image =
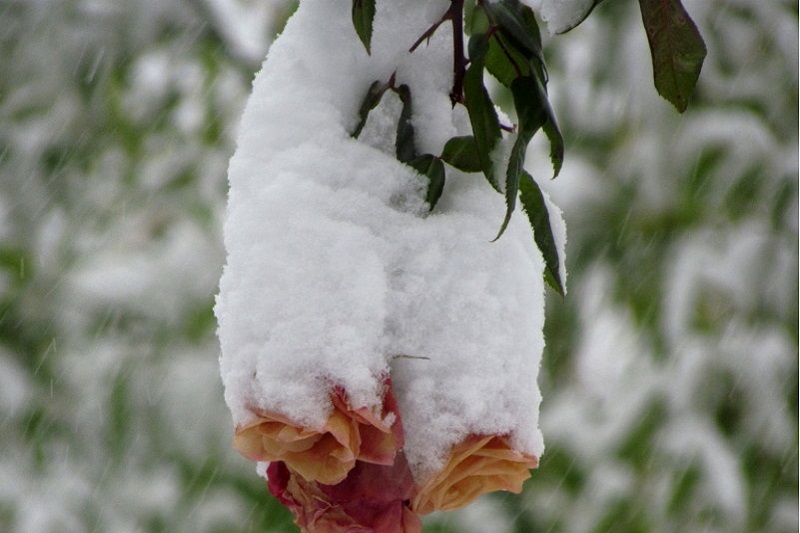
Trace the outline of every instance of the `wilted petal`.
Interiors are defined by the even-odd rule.
[[[498,490],[505,490],[517,493],[521,491],[523,482],[530,476],[529,469],[537,467],[537,459],[512,449],[504,437],[496,436],[472,436],[453,448],[448,461],[444,468],[423,486],[414,500],[412,509],[419,514],[426,514],[436,510],[448,511],[465,506],[483,493]]]
[[[325,522],[332,524],[337,524],[343,527],[353,523],[345,513],[334,508],[327,500],[327,496],[320,489],[318,483],[307,481],[293,472],[282,462],[272,462],[267,469],[269,491],[286,507],[294,514],[298,525],[305,531],[309,530],[317,532],[328,531],[320,528],[318,523],[325,517]]]
[[[343,482],[336,485],[325,485],[305,480],[294,472],[283,463],[278,462],[270,464],[268,474],[270,491],[293,513],[302,531],[308,533],[421,533],[421,523],[418,516],[409,508],[415,489],[414,482],[402,451],[397,454],[394,464],[388,466],[372,464],[359,461]]]

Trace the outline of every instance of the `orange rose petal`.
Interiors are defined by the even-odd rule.
[[[365,407],[357,409],[351,408],[342,389],[336,387],[331,395],[333,410],[324,426],[318,429],[304,428],[282,415],[266,410],[250,409],[258,417],[255,421],[236,429],[233,447],[253,461],[283,461],[301,476],[308,480],[330,485],[340,483],[353,467],[356,459],[375,464],[392,465],[397,450],[403,445],[402,430],[396,402],[390,382],[387,378],[385,385],[382,413],[377,413]],[[385,422],[389,413],[395,415],[391,425]]]
[[[322,435],[316,432],[304,431],[302,429],[280,423],[271,422],[262,424],[258,427],[258,432],[261,436],[261,441],[266,453],[271,454],[279,453],[279,449],[285,449],[294,452],[300,452],[310,449],[315,443],[319,441]]]
[[[498,490],[505,490],[517,493],[521,491],[524,480],[530,477],[529,469],[537,467],[537,459],[523,454],[510,448],[506,439],[498,436],[473,436],[455,446],[445,467],[423,486],[414,501],[411,509],[420,514],[426,514],[436,510],[453,510],[466,505],[483,493]]]
[[[316,446],[311,451],[299,453],[287,453],[283,459],[287,464],[291,464],[293,469],[301,476],[309,480],[315,480],[327,484],[334,484],[343,481],[355,463],[356,455],[348,448],[343,446],[329,435],[324,435]]]
[[[280,441],[280,447],[291,453],[300,453],[311,449],[320,439],[322,435],[316,435],[311,438],[307,438],[295,440]],[[275,443],[266,439],[262,439],[265,450],[269,450],[268,445],[272,445],[276,448]],[[273,449],[270,453],[280,453],[277,449]]]
[[[254,409],[253,412],[258,416],[258,420],[237,429],[233,441],[234,448],[251,460],[260,461],[284,461],[303,476],[309,479],[329,484],[337,483],[342,480],[354,465],[360,445],[360,438],[357,430],[344,413],[334,410],[325,425],[318,430],[304,428],[293,423],[281,415],[267,411]]]
[[[389,465],[393,463],[396,452],[403,444],[403,434],[402,425],[398,415],[390,426],[373,416],[369,417],[360,416],[364,421],[359,427],[359,432],[362,442],[360,451],[359,460],[376,464]],[[361,409],[356,413],[360,415],[365,409]]]
[[[399,418],[397,404],[390,384],[387,379],[386,391],[384,391],[383,408],[383,418],[371,410],[365,407],[354,410],[350,407],[343,393],[339,390],[335,391],[333,398],[333,405],[341,411],[348,414],[357,425],[358,433],[361,443],[358,460],[376,464],[389,465],[393,463],[396,451],[402,447],[403,443],[402,425]],[[393,413],[393,424],[387,424],[384,420],[387,413]]]

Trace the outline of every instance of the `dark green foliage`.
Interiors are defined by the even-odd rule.
[[[481,4],[493,26],[501,31],[518,50],[528,59],[536,58],[539,62],[543,64],[542,46],[540,33],[533,12],[528,8],[520,4],[518,0],[504,0],[495,3],[486,2]]]
[[[416,153],[414,127],[411,121],[412,115],[412,99],[410,90],[407,85],[402,85],[394,89],[403,104],[401,113],[398,121],[396,141],[396,156],[399,162],[409,163],[416,158]]]
[[[492,153],[502,137],[498,118],[492,101],[484,85],[483,78],[483,72],[488,45],[488,38],[484,35],[476,35],[471,38],[469,44],[470,66],[467,70],[464,80],[464,98],[473,131],[478,154],[483,172],[489,182],[496,190],[500,191],[499,182],[495,175]]]
[[[531,10],[523,7],[515,0],[485,5],[490,20],[496,21],[495,30],[492,34],[486,67],[503,84],[511,89],[515,80],[522,78],[531,78],[532,82],[527,89],[538,99],[538,105],[547,113],[547,120],[541,126],[551,144],[551,159],[554,169],[554,177],[558,175],[563,162],[564,152],[563,138],[560,131],[546,92],[547,76],[543,55],[541,39],[538,26]],[[516,103],[518,98],[512,89]]]
[[[493,76],[508,89],[516,77],[525,76],[530,76],[530,65],[526,58],[517,51],[509,42],[503,32],[497,31],[492,36],[489,42],[489,49],[487,55],[486,67],[489,73]]]
[[[639,0],[641,12],[651,51],[655,86],[659,94],[675,106],[679,112],[685,112],[689,99],[695,88],[706,53],[706,46],[694,22],[689,16],[679,0]]]
[[[516,206],[516,200],[519,189],[520,177],[524,171],[525,153],[528,144],[536,132],[540,129],[547,119],[536,89],[537,82],[531,78],[520,77],[513,82],[511,88],[519,123],[517,137],[511,152],[506,173],[506,186],[505,191],[507,210],[505,218],[496,239],[500,237],[506,228]]]
[[[553,178],[557,177],[560,172],[564,158],[564,140],[562,134],[556,121],[554,113],[547,99],[542,100],[544,108],[548,118],[541,128],[547,137],[550,144],[550,157],[553,168]],[[539,84],[540,90],[540,94],[542,88],[541,84]]]
[[[394,76],[387,82],[374,81],[362,101],[353,137],[358,137],[366,122],[369,112],[377,106],[386,90],[391,88],[401,99],[403,106],[397,129],[396,156],[399,161],[409,164],[430,180],[426,198],[432,210],[443,191],[445,180],[443,161],[464,172],[482,172],[491,186],[506,197],[506,212],[495,240],[502,236],[516,208],[518,194],[523,196],[523,208],[534,231],[535,241],[546,260],[546,281],[560,294],[564,295],[564,286],[559,274],[559,261],[545,203],[537,184],[524,169],[526,148],[537,131],[543,130],[550,144],[550,157],[555,177],[559,174],[564,158],[564,141],[547,93],[548,77],[543,55],[541,35],[533,11],[516,0],[484,1],[465,4],[464,22],[471,35],[468,48],[469,62],[455,53],[453,104],[461,103],[467,108],[473,135],[456,137],[449,140],[439,158],[429,154],[418,156],[415,148],[411,91],[407,85],[395,86]],[[696,82],[705,48],[694,26],[678,0],[670,0],[666,4],[648,0],[641,0],[642,12],[653,52],[657,90],[683,111]],[[511,90],[518,121],[515,138],[506,168],[497,170],[495,153],[503,139],[502,128],[492,99],[484,83],[485,69]],[[369,52],[375,2],[354,0],[352,11],[355,30]],[[429,37],[446,19],[455,20],[451,7],[439,21],[422,35]],[[583,19],[601,1],[589,5]],[[457,37],[454,41],[454,52],[462,47]],[[687,21],[686,28],[677,28],[677,22]],[[501,186],[500,171],[505,175]]]
[[[446,177],[444,165],[441,158],[430,154],[418,155],[416,148],[414,128],[411,120],[413,112],[412,96],[409,87],[405,85],[395,86],[393,76],[388,83],[384,83],[377,81],[373,82],[362,102],[359,112],[359,122],[352,136],[356,139],[360,134],[367,121],[369,112],[377,106],[381,100],[384,93],[390,89],[397,94],[402,104],[402,109],[398,121],[395,145],[396,156],[397,160],[407,164],[429,179],[429,183],[426,195],[426,201],[432,211],[443,192]]]
[[[366,123],[368,118],[369,112],[375,108],[380,102],[383,95],[390,86],[389,84],[378,81],[374,81],[370,86],[363,100],[359,109],[359,121],[355,129],[352,134],[352,137],[358,138]]]
[[[375,0],[353,0],[352,7],[352,18],[354,27],[368,54],[371,54],[371,41],[374,17],[375,15]]]
[[[429,205],[432,211],[442,194],[445,183],[445,169],[441,159],[430,154],[425,154],[408,163],[421,174],[429,178],[429,184],[426,196],[426,201]]]
[[[466,106],[473,134],[449,139],[439,158],[429,154],[421,156],[417,153],[414,138],[412,95],[408,85],[395,85],[395,74],[386,82],[376,81],[371,84],[359,108],[357,124],[352,136],[357,138],[365,125],[370,111],[377,106],[386,90],[391,89],[399,96],[403,105],[397,128],[395,147],[398,161],[409,164],[430,180],[425,199],[433,210],[443,190],[446,176],[443,161],[464,172],[482,172],[491,186],[506,197],[506,212],[495,240],[502,236],[516,208],[528,145],[537,131],[542,128],[550,143],[550,155],[555,177],[559,172],[564,158],[564,142],[547,95],[547,76],[538,24],[532,10],[516,0],[503,0],[494,3],[480,2],[464,5],[464,19],[471,32],[468,49],[469,63],[462,56],[463,42],[459,33],[454,34],[454,82],[451,96],[453,103]],[[484,81],[484,71],[488,71],[511,90],[517,115],[517,133],[506,168],[497,168],[497,151],[503,141],[502,128],[492,99]],[[531,184],[527,184],[529,219],[536,235],[535,241],[547,258],[547,282],[560,293],[564,293],[563,283],[558,274],[558,260],[555,243],[549,223],[544,202],[537,202]],[[353,21],[356,32],[368,50],[375,4],[354,0],[353,5]],[[451,19],[456,26],[462,26],[461,7],[454,3],[447,11],[411,48],[412,52],[444,22]]]
[[[561,278],[559,266],[560,262],[552,232],[548,211],[543,195],[537,183],[528,173],[524,171],[519,184],[520,198],[523,209],[534,232],[534,238],[537,246],[541,251],[545,260],[545,279],[551,287],[563,296],[565,292],[563,282]]]
[[[464,172],[473,173],[482,171],[482,166],[475,141],[474,136],[461,136],[452,138],[446,143],[441,155],[441,159],[456,168]]]

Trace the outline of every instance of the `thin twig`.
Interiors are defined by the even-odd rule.
[[[402,354],[398,354],[393,356],[392,355],[392,360],[403,358],[401,359],[427,360],[431,360],[430,359],[429,357],[421,356],[415,356]]]
[[[453,86],[450,96],[453,107],[458,103],[463,102],[463,85],[465,76],[467,60],[464,54],[463,23],[463,18],[464,0],[451,0],[450,5],[441,18],[425,31],[414,43],[409,49],[409,53],[413,53],[424,41],[429,40],[439,27],[446,21],[451,21],[453,28],[453,63],[454,79]]]
[[[451,18],[453,29],[453,45],[454,61],[453,65],[454,75],[453,87],[450,95],[452,105],[463,101],[463,87],[466,70],[466,59],[464,53],[463,24],[463,12],[464,0],[452,0],[450,10],[452,11]]]
[[[451,6],[443,15],[441,19],[436,22],[421,35],[418,39],[409,49],[409,53],[413,53],[425,40],[430,39],[437,29],[446,21],[451,19],[452,15],[451,11],[452,3]]]

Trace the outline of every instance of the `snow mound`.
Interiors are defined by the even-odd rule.
[[[548,29],[551,33],[556,34],[565,32],[579,24],[600,0],[522,0],[522,3],[539,12],[543,20],[547,23]]]
[[[252,409],[270,410],[310,427],[320,427],[330,413],[330,388],[342,387],[354,408],[379,404],[383,377],[391,375],[403,418],[405,453],[416,478],[441,467],[449,449],[470,434],[507,435],[516,450],[539,457],[544,449],[538,426],[539,391],[536,382],[543,346],[544,296],[543,263],[525,216],[519,212],[500,241],[490,243],[504,215],[504,200],[477,174],[462,174],[448,168],[448,184],[436,209],[430,214],[424,201],[427,179],[396,160],[382,136],[397,122],[398,107],[388,92],[359,139],[351,138],[360,102],[373,80],[386,81],[396,70],[396,80],[411,87],[418,152],[439,154],[448,137],[470,133],[463,109],[450,107],[452,36],[444,24],[427,45],[409,54],[409,46],[447,9],[448,1],[428,2],[424,9],[407,1],[378,1],[371,55],[367,55],[352,28],[349,3],[305,0],[272,47],[255,84],[241,123],[237,150],[229,167],[230,193],[224,232],[228,256],[216,305],[222,353],[220,362],[226,400],[237,426],[253,421]]]

